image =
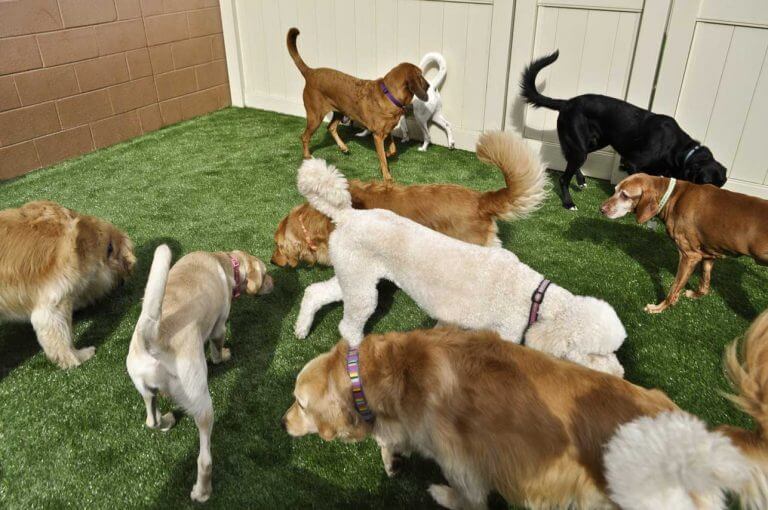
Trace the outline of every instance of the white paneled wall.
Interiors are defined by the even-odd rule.
[[[728,168],[728,178],[755,184],[768,184],[768,160],[765,156],[766,134],[768,127],[768,29],[709,23],[697,23],[688,66],[685,74],[676,114],[677,119],[693,137],[701,141],[711,149],[721,163]]]
[[[332,67],[357,77],[373,79],[382,76],[398,63],[406,61],[418,64],[424,54],[430,51],[440,51],[447,59],[448,73],[442,92],[445,115],[453,125],[458,146],[473,150],[477,135],[485,129],[502,127],[508,51],[498,52],[493,62],[491,44],[494,39],[508,49],[513,1],[509,0],[493,3],[487,0],[447,1],[423,0],[234,0],[231,5],[240,41],[242,101],[244,105],[299,115],[305,115],[301,95],[305,83],[286,50],[286,33],[290,27],[298,27],[301,32],[297,44],[301,55],[310,67]],[[493,32],[494,15],[506,16],[506,31]],[[446,144],[445,134],[433,126],[433,136],[436,143]],[[486,92],[492,79],[498,92],[489,102]],[[491,65],[503,70],[495,73],[488,71]],[[436,72],[433,68],[427,74],[428,79]]]
[[[499,0],[221,0],[221,6],[233,103],[304,116],[301,94],[305,82],[286,51],[286,31],[294,25],[302,31],[297,43],[301,54],[310,67],[332,67],[362,78],[377,78],[402,61],[418,63],[425,52],[440,51],[447,60],[448,74],[442,90],[445,114],[454,127],[458,147],[472,150],[480,132],[490,129],[518,129],[554,169],[566,166],[559,149],[556,131],[557,112],[526,107],[519,97],[519,75],[532,59],[560,49],[560,59],[539,75],[539,89],[546,95],[562,99],[585,93],[607,94],[676,118],[685,130],[711,148],[717,158],[730,170],[728,187],[768,198],[768,160],[763,153],[768,127],[768,0]],[[589,156],[584,173],[615,180],[621,177],[613,151],[603,150]],[[445,134],[434,126],[431,133],[435,143],[446,144]]]

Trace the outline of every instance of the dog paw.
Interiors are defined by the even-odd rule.
[[[707,295],[707,292],[703,292],[691,290],[686,290],[685,292],[685,296],[691,299],[697,299]]]
[[[92,358],[95,354],[96,347],[86,347],[88,348],[79,349],[75,353],[81,364],[82,363]]]
[[[578,184],[578,188],[580,189],[584,189],[587,188],[587,184],[585,181],[584,183]]]
[[[666,309],[667,305],[666,304],[662,302],[661,304],[649,304],[645,306],[644,310],[646,313],[655,314],[660,313]]]
[[[427,148],[428,147],[422,146],[421,145],[418,149],[418,151],[422,152],[426,152]]]
[[[387,466],[386,463],[384,467],[386,473],[389,478],[393,478],[401,471],[403,463],[403,459],[400,455],[396,454],[392,456],[391,462]]]
[[[459,509],[459,499],[458,495],[454,489],[447,485],[442,485],[434,484],[429,487],[428,491],[434,500],[442,507],[450,509]]]
[[[401,143],[406,143],[410,141],[410,138],[408,137],[402,137],[401,139]]]
[[[211,493],[211,487],[205,487],[201,488],[198,484],[195,484],[190,494],[190,498],[194,501],[199,503],[203,503],[207,501],[210,497]]]
[[[578,209],[576,205],[572,205],[570,206],[565,206],[566,209],[570,211],[578,211]]]
[[[171,412],[169,412],[163,415],[162,415],[160,423],[158,427],[162,432],[167,432],[175,425],[176,421],[175,415]]]
[[[451,150],[455,149],[455,142],[450,142],[449,145],[449,149]]]
[[[308,336],[311,324],[304,324],[298,320],[294,328],[294,334],[298,340],[303,340]]]

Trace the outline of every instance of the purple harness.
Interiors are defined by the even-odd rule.
[[[362,385],[359,368],[359,353],[358,348],[354,348],[350,347],[346,356],[346,364],[347,372],[351,382],[354,405],[356,409],[366,422],[373,423],[374,416],[368,405]]]
[[[405,107],[398,99],[393,96],[386,86],[382,80],[379,83],[381,90],[389,100],[392,103],[397,107],[404,111]]]
[[[539,310],[540,306],[543,301],[546,291],[551,283],[551,281],[547,279],[543,279],[538,286],[531,298],[531,302],[532,302],[529,314],[528,324],[524,333],[521,343],[521,345],[525,345],[525,334],[530,327],[537,321],[539,314]]]

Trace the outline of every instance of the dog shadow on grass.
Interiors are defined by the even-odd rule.
[[[356,137],[356,133],[360,132],[364,128],[351,128],[347,126],[339,126],[338,131],[340,137],[350,149],[350,153],[356,150],[364,150],[369,151],[375,155],[376,150],[372,134],[366,137]],[[329,147],[337,147],[336,142],[323,124],[315,133],[315,137],[322,133],[322,139],[309,148],[311,153]],[[400,139],[395,137],[395,141],[397,152],[395,156],[387,158],[390,163],[397,160],[399,156],[403,155],[421,144],[421,142],[414,140],[404,143]],[[387,150],[389,145],[388,140],[385,140],[385,150]]]
[[[93,305],[77,311],[73,315],[73,329],[75,348],[81,348],[91,346],[98,348],[106,339],[110,338],[132,306],[140,300],[144,290],[155,248],[164,243],[170,246],[175,255],[181,254],[181,245],[173,238],[158,238],[149,241],[134,249],[137,260],[134,272],[125,284],[121,285]],[[41,351],[36,335],[30,323],[3,324],[0,330],[0,382],[15,369]],[[88,324],[84,331],[79,332],[77,326],[84,322]],[[60,369],[46,360],[50,370]]]
[[[570,240],[588,240],[597,244],[611,244],[624,251],[627,255],[641,264],[650,277],[654,286],[656,302],[661,302],[668,293],[670,284],[665,284],[662,278],[662,272],[670,273],[674,276],[677,271],[679,259],[675,244],[664,231],[655,231],[640,225],[628,224],[617,221],[580,217],[572,221],[565,237]],[[712,287],[723,299],[732,311],[748,321],[753,320],[759,312],[751,302],[743,287],[744,278],[748,270],[747,266],[734,258],[716,260],[712,273]],[[700,272],[700,266],[695,275],[689,281],[685,289],[697,289]],[[648,295],[648,302],[653,302],[653,297]],[[681,299],[688,299],[681,293]]]

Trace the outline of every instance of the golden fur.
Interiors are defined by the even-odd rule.
[[[102,297],[129,276],[136,262],[131,241],[126,234],[102,219],[81,214],[50,201],[34,201],[19,208],[0,211],[0,241],[3,247],[0,251],[0,318],[21,321],[31,321],[40,343],[48,358],[63,368],[76,366],[90,358],[96,352],[93,347],[77,350],[73,348],[71,326],[72,312],[89,304]]]
[[[495,333],[440,328],[367,336],[360,347],[360,374],[369,406],[376,416],[373,425],[363,421],[354,406],[344,360],[349,346],[342,340],[333,349],[309,362],[297,377],[293,403],[283,418],[283,425],[293,437],[317,432],[324,439],[360,440],[372,434],[380,446],[386,472],[391,475],[398,455],[415,451],[438,462],[451,486],[431,486],[430,491],[437,501],[448,508],[485,508],[487,493],[497,490],[508,502],[536,508],[616,508],[607,494],[603,450],[619,426],[635,419],[678,408],[662,391],[645,389],[617,377],[585,368],[500,339]],[[762,425],[756,433],[727,427],[720,429],[751,458],[764,461],[767,447],[762,426],[768,418],[765,393],[768,387],[768,313],[747,338],[747,363],[742,367],[732,350],[727,357],[728,368],[740,394],[736,401]]]
[[[327,127],[342,152],[348,152],[348,148],[338,135],[337,127],[345,115],[369,129],[373,134],[382,174],[385,180],[392,180],[386,158],[396,155],[396,147],[391,134],[404,112],[387,98],[380,88],[380,82],[384,83],[392,95],[403,105],[410,104],[414,95],[425,102],[428,98],[427,93],[429,85],[418,66],[408,63],[401,63],[388,72],[384,77],[376,80],[362,80],[333,69],[308,67],[299,54],[296,45],[299,29],[291,28],[287,35],[287,45],[289,53],[306,81],[303,93],[303,100],[307,116],[307,127],[301,136],[304,159],[310,159],[309,142],[312,135],[321,124],[326,114],[333,111],[333,118]],[[388,151],[384,151],[384,141],[388,135],[390,139]]]
[[[482,192],[454,184],[402,185],[391,182],[366,182],[350,179],[349,185],[353,206],[358,209],[387,209],[446,235],[474,244],[486,246],[499,246],[496,221],[522,218],[539,207],[546,195],[545,176],[538,159],[518,136],[508,132],[490,132],[482,135],[477,146],[477,159],[498,167],[504,176],[506,187],[494,191]],[[281,220],[274,235],[275,247],[271,260],[275,265],[295,267],[302,261],[309,264],[330,265],[328,250],[328,239],[334,227],[330,219],[305,202],[293,208],[287,216]]]

